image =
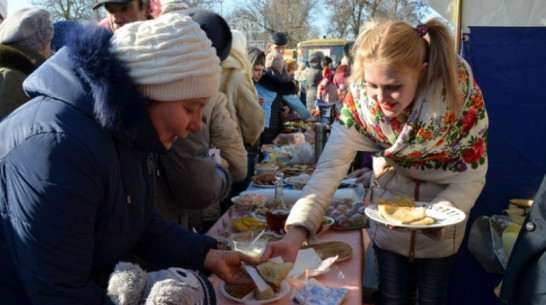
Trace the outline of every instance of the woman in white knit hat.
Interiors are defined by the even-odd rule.
[[[45,61],[51,55],[50,43],[53,37],[53,25],[50,19],[50,14],[47,10],[39,8],[24,8],[14,12],[7,18],[0,24],[0,117],[2,117],[30,99],[23,91],[22,83],[24,79]]]
[[[233,251],[216,250],[216,239],[195,234],[163,219],[154,207],[153,192],[156,169],[156,153],[166,153],[176,139],[186,137],[189,132],[201,130],[201,112],[206,102],[217,92],[220,79],[219,60],[206,35],[191,18],[175,14],[168,14],[157,19],[127,24],[112,35],[104,28],[93,27],[74,31],[79,37],[70,37],[66,45],[28,78],[24,84],[25,90],[33,99],[0,121],[0,174],[0,190],[0,304],[68,304],[113,304],[105,290],[107,280],[116,263],[136,256],[160,268],[179,267],[213,272],[228,283],[251,283],[250,279],[241,267],[241,261],[255,265],[255,260]]]

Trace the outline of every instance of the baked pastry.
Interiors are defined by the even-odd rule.
[[[274,291],[278,291],[280,287],[281,283],[286,277],[293,267],[293,263],[289,262],[281,263],[276,263],[272,261],[268,261],[263,263],[256,266],[256,269],[262,278],[272,287]]]

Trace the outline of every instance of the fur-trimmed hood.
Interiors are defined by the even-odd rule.
[[[0,44],[0,67],[2,67],[21,71],[22,72],[27,75],[31,74],[33,71],[45,61],[44,57],[32,49],[18,46],[14,46],[10,45]]]
[[[112,33],[104,28],[93,25],[77,25],[81,28],[70,32],[66,46],[62,48],[26,79],[22,86],[30,97],[47,96],[70,104],[93,117],[97,124],[106,129],[119,141],[128,144],[136,144],[141,150],[165,152],[165,148],[160,142],[148,114],[147,108],[149,104],[140,94],[136,85],[129,76],[128,72],[110,50]]]

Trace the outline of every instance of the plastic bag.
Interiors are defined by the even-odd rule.
[[[481,216],[476,219],[472,225],[469,233],[469,237],[467,247],[468,249],[488,273],[496,273],[503,274],[507,264],[507,260],[504,254],[504,250],[502,240],[502,233],[511,223],[506,216],[495,215],[491,217],[485,216]]]

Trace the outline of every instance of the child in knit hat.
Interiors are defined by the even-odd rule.
[[[162,218],[154,205],[153,199],[157,153],[167,153],[174,141],[201,129],[202,108],[217,91],[220,78],[220,62],[206,34],[190,17],[177,14],[167,14],[156,19],[126,24],[113,34],[106,29],[95,26],[84,28],[25,81],[24,89],[33,99],[0,120],[0,171],[10,179],[0,179],[0,200],[2,236],[0,242],[0,304],[46,304],[80,303],[92,300],[96,303],[113,303],[105,289],[108,277],[118,262],[135,257],[161,269],[175,267],[214,273],[226,283],[248,284],[252,282],[240,263],[255,265],[258,261],[238,252],[216,250],[217,239],[194,233]]]
[[[47,10],[39,8],[24,8],[11,13],[0,25],[0,118],[29,100],[29,97],[24,93],[22,85],[23,80],[43,63],[51,55],[50,43],[53,36],[53,25],[50,19],[50,14]]]

